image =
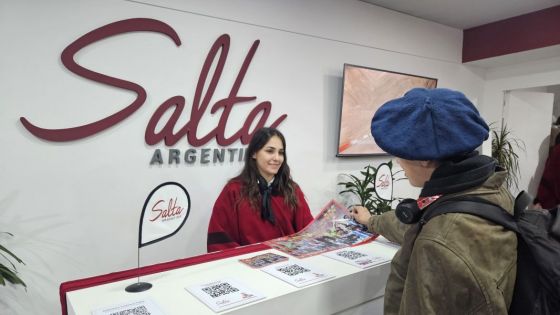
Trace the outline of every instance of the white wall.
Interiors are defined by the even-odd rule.
[[[554,98],[553,113],[553,122],[557,121],[556,120],[560,115],[560,85],[554,85],[556,86],[551,86],[547,87],[547,92],[552,93],[556,96]]]
[[[524,190],[533,196],[536,196],[549,149],[550,126],[545,122],[549,121],[552,114],[552,108],[554,95],[550,93],[537,92],[526,89],[507,92],[505,109],[504,110],[504,122],[510,128],[514,128],[515,137],[520,143],[521,148],[517,150],[519,167],[518,186],[520,190]],[[515,187],[510,187],[516,195]]]
[[[541,91],[546,91],[546,87],[560,84],[560,57],[556,57],[542,60],[521,63],[491,69],[487,70],[485,76],[484,95],[482,102],[481,112],[488,122],[496,122],[499,126],[503,112],[504,96],[504,91],[524,90]],[[534,175],[530,181],[525,181],[531,185],[526,184],[522,185],[516,189],[511,189],[513,194],[517,194],[521,190],[529,191],[532,186],[540,181],[540,177],[542,173],[543,162],[540,162]],[[544,161],[546,157],[543,150],[538,151],[533,149],[529,149],[524,152],[519,151],[518,154],[523,155],[526,160]],[[519,124],[521,125],[509,126],[512,131],[512,136],[516,137],[516,130],[523,130],[523,128],[531,128],[530,124]],[[532,139],[530,143],[537,143],[541,147],[546,145],[546,138],[549,134],[541,136],[537,139]],[[519,121],[525,121],[524,112],[510,112],[509,115],[518,116],[513,118]],[[550,125],[551,121],[546,119],[541,124]],[[520,169],[527,166],[520,164]]]
[[[477,70],[460,65],[461,31],[375,7],[359,1],[271,1],[147,1],[155,5],[113,0],[92,0],[18,1],[0,0],[0,38],[2,45],[0,60],[0,143],[2,150],[0,169],[0,229],[15,233],[15,238],[0,240],[27,262],[19,268],[30,289],[0,287],[0,307],[8,314],[59,314],[58,286],[62,282],[136,267],[138,221],[141,208],[150,191],[162,182],[177,181],[184,185],[191,195],[192,205],[190,217],[181,231],[171,238],[141,250],[142,265],[182,258],[205,252],[206,228],[214,200],[227,179],[237,174],[242,164],[238,162],[207,166],[196,165],[148,166],[155,148],[168,149],[162,144],[148,146],[144,141],[144,130],[155,109],[171,96],[183,95],[188,104],[180,122],[187,122],[199,72],[209,48],[220,34],[231,35],[231,46],[224,72],[212,103],[227,96],[241,63],[253,41],[260,39],[260,44],[238,95],[257,96],[257,101],[237,106],[230,118],[231,126],[238,126],[257,103],[268,100],[273,104],[270,121],[285,112],[289,116],[280,126],[287,139],[287,151],[295,180],[300,183],[314,212],[336,196],[336,174],[357,171],[369,163],[378,164],[391,158],[335,158],[343,64],[348,63],[438,78],[438,86],[462,90],[472,98],[481,99],[484,83]],[[153,18],[169,24],[179,35],[183,44],[178,48],[166,37],[153,33],[138,33],[113,37],[89,46],[77,55],[77,61],[86,67],[140,84],[149,93],[145,104],[129,118],[102,133],[74,142],[57,143],[37,139],[21,126],[18,118],[23,117],[44,128],[66,128],[84,124],[114,113],[136,97],[131,93],[89,81],[71,73],[61,64],[60,55],[63,49],[80,36],[105,24],[133,17]],[[219,117],[207,113],[200,129],[207,130],[216,125]],[[395,194],[401,197],[413,196],[418,191],[400,183]],[[183,138],[174,148],[183,152],[191,146]],[[205,147],[216,148],[217,144],[211,143]]]
[[[552,58],[493,68],[485,71],[484,77],[485,81],[484,88],[484,96],[482,100],[481,112],[488,121],[500,121],[503,102],[503,92],[511,90],[537,88],[545,86],[558,85],[560,82],[560,57]],[[471,67],[475,72],[476,67]]]

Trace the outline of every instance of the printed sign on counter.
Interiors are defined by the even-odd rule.
[[[304,264],[298,261],[294,261],[290,260],[290,262],[273,265],[260,269],[272,275],[297,287],[302,287],[326,280],[335,277],[320,270],[315,267]]]
[[[393,259],[390,255],[376,254],[372,254],[362,251],[350,248],[340,250],[334,251],[323,254],[324,256],[347,263],[352,265],[363,269],[389,262]]]
[[[203,302],[215,312],[219,312],[248,303],[260,300],[265,298],[263,294],[256,293],[234,279],[225,279],[186,288],[186,290]]]
[[[92,311],[92,315],[103,315],[126,314],[140,314],[161,315],[166,314],[159,308],[155,302],[149,299],[143,299],[125,303],[102,308]]]

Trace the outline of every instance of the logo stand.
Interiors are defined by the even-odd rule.
[[[186,189],[178,183],[174,182],[166,182],[156,187],[149,195],[146,200],[140,217],[138,247],[137,258],[137,269],[140,270],[140,249],[141,247],[155,243],[172,236],[178,232],[187,220],[190,212],[190,198]],[[131,293],[143,292],[152,288],[152,284],[148,282],[140,282],[140,272],[138,272],[137,282],[127,286],[124,291]],[[162,207],[168,199],[167,208]],[[146,211],[149,206],[150,211]]]
[[[136,293],[146,291],[152,288],[152,284],[148,282],[140,282],[140,276],[138,276],[137,281],[136,283],[129,285],[125,288],[125,291],[131,293]],[[138,269],[140,268],[140,248],[138,248],[138,253],[137,257]]]

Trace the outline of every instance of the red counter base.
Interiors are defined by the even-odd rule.
[[[173,261],[122,271],[112,273],[93,277],[75,280],[61,283],[59,291],[61,304],[62,315],[67,315],[66,293],[72,291],[99,285],[157,273],[179,268],[208,262],[221,259],[269,249],[271,248],[267,245],[259,243],[242,247],[225,250]]]

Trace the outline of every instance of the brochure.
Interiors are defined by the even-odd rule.
[[[275,263],[288,260],[288,257],[271,253],[266,253],[264,254],[263,254],[248,258],[244,259],[240,259],[240,262],[244,263],[248,265],[253,268],[261,268],[269,265]]]
[[[260,269],[272,275],[297,287],[302,287],[326,280],[335,277],[332,275],[328,274],[313,266],[310,266],[299,261],[293,261],[273,265]]]
[[[302,258],[342,248],[365,243],[371,241],[378,236],[367,231],[367,227],[358,223],[351,217],[349,212],[346,208],[335,201],[331,200],[308,226],[300,231],[289,236],[278,238],[269,241],[265,243],[278,250],[299,258]]]
[[[108,315],[131,314],[140,314],[161,315],[165,315],[158,306],[153,300],[149,299],[142,299],[116,305],[100,308],[92,311],[92,315]]]
[[[224,279],[186,288],[187,291],[204,303],[215,312],[220,312],[232,308],[263,299],[266,296],[255,292],[236,280],[232,279]]]
[[[392,256],[388,255],[378,254],[371,254],[366,252],[362,250],[358,250],[351,248],[347,248],[343,249],[330,252],[323,254],[324,256],[347,263],[352,265],[363,269],[392,261]]]

